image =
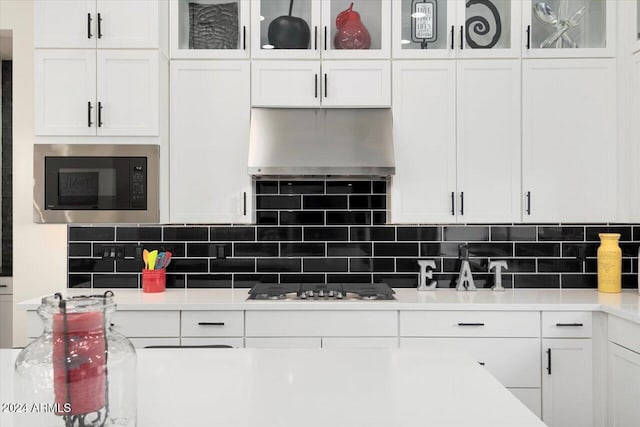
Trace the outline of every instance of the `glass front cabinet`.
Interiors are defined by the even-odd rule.
[[[252,24],[255,29],[252,38],[252,56],[256,58],[273,59],[279,58],[298,59],[365,59],[388,58],[390,49],[391,0],[252,0],[251,9]]]
[[[199,0],[195,2],[191,0],[170,0],[170,53],[172,58],[249,58],[249,39],[250,35],[249,18],[250,0]]]
[[[523,3],[524,10],[523,15],[525,29],[523,55],[525,57],[615,57],[616,11],[616,0],[533,0]]]
[[[521,1],[503,0],[393,0],[393,57],[398,58],[448,58],[452,57],[467,58],[515,58],[520,56],[520,31]]]

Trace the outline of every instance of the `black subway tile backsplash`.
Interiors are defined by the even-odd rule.
[[[304,241],[347,241],[348,239],[349,231],[347,227],[306,227],[304,230]]]
[[[209,237],[208,227],[165,227],[163,231],[164,236],[163,237],[163,241],[207,241]]]
[[[326,211],[327,219],[327,225],[371,225],[371,211]]]
[[[141,249],[171,251],[174,257],[167,270],[167,288],[249,288],[259,281],[272,283],[281,282],[327,283],[344,282],[385,282],[394,287],[416,287],[419,279],[418,259],[435,260],[434,276],[440,288],[455,288],[460,266],[458,255],[460,245],[467,243],[475,283],[478,288],[491,288],[494,274],[487,272],[489,261],[506,260],[509,268],[503,272],[503,286],[521,288],[595,288],[597,284],[597,266],[598,232],[613,232],[621,234],[623,288],[637,287],[637,254],[640,237],[640,224],[485,224],[481,225],[433,224],[397,225],[387,224],[388,212],[387,184],[385,180],[267,180],[256,180],[256,225],[162,225],[68,226],[68,288],[139,288],[142,268]]]
[[[162,241],[162,227],[116,227],[116,241]]]
[[[242,227],[212,227],[210,234],[210,241],[255,241],[255,227]]]
[[[347,196],[339,195],[305,195],[303,198],[303,209],[348,209],[348,201]]]
[[[86,241],[113,241],[115,238],[115,231],[114,227],[81,227],[69,226],[69,242]]]
[[[257,230],[257,241],[302,241],[302,227],[259,227]]]

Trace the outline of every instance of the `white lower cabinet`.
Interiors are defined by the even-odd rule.
[[[321,348],[322,346],[321,338],[317,337],[247,337],[245,340],[245,346],[248,348]]]
[[[479,364],[483,366],[506,387],[540,388],[540,359],[538,355],[539,339],[535,338],[411,338],[401,337],[400,342],[400,348],[420,348],[457,351],[467,353],[477,360]]]
[[[8,348],[12,347],[12,329],[13,307],[13,299],[12,295],[0,294],[0,348]]]
[[[640,401],[638,400],[640,396],[640,354],[613,343],[609,342],[609,370],[608,375],[609,379],[608,390],[608,427],[636,427],[640,422]]]
[[[182,337],[181,340],[181,346],[195,346],[218,345],[223,345],[230,346],[236,348],[240,348],[244,347],[244,339],[241,337],[197,337],[199,338],[191,337]]]
[[[609,316],[608,325],[608,397],[607,401],[608,407],[608,427],[636,427],[640,422],[640,326],[625,320]]]
[[[592,340],[583,338],[571,339],[543,339],[542,344],[543,371],[542,375],[543,421],[550,427],[588,427],[593,426],[593,392]]]
[[[166,338],[136,338],[130,337],[129,339],[135,348],[144,348],[152,346],[176,346],[180,345],[180,337]]]
[[[398,339],[395,337],[322,337],[322,348],[398,348]]]

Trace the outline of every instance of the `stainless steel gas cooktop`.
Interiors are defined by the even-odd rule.
[[[299,283],[257,283],[249,292],[248,300],[310,300],[314,301],[329,300],[391,300],[395,299],[393,289],[384,283],[339,283],[321,284]]]

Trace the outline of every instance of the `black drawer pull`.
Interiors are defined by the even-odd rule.
[[[103,35],[102,34],[102,18],[100,13],[98,13],[97,16],[97,26],[98,38],[101,39]]]
[[[7,288],[8,286],[9,285],[1,284],[0,283],[0,288]]]
[[[102,111],[103,107],[101,102],[99,100],[98,105],[98,127],[102,127],[104,123],[102,121]]]
[[[110,323],[110,327],[115,327],[115,323]]]
[[[483,323],[458,323],[458,326],[485,326],[485,324]]]
[[[198,325],[201,326],[223,326],[226,324],[223,322],[198,322]]]
[[[583,323],[556,323],[556,327],[582,327],[584,326]]]
[[[547,356],[547,365],[548,363],[547,369],[548,375],[551,375],[551,350],[550,348],[546,350]]]
[[[89,13],[87,13],[87,38],[90,39],[92,38],[91,27],[91,20],[92,22],[91,14]]]
[[[479,365],[484,366],[485,366],[485,362],[478,362]]]
[[[87,116],[87,123],[88,127],[91,127],[93,123],[92,122],[91,120],[92,114],[91,112],[93,107],[90,101],[88,101]]]
[[[246,26],[243,26],[243,50],[246,50],[247,46],[246,45]]]
[[[453,25],[451,26],[450,37],[451,37],[450,48],[452,51],[454,48],[454,27]]]

